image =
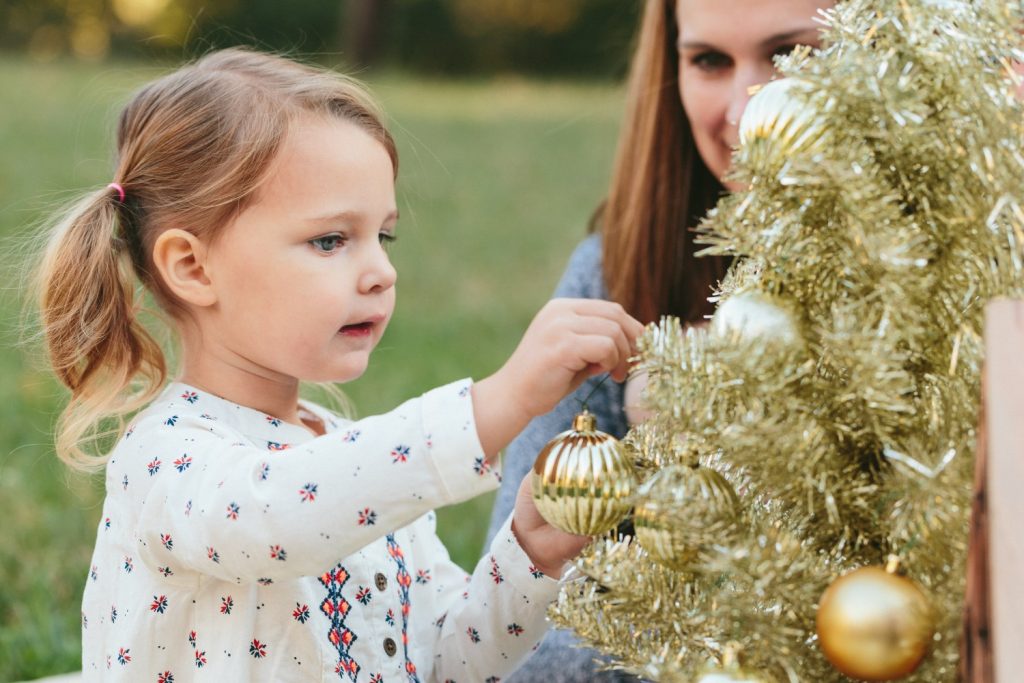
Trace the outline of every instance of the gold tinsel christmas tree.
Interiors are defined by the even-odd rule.
[[[552,612],[553,619],[641,676],[663,681],[840,681],[849,679],[954,681],[958,659],[976,425],[980,392],[983,308],[988,299],[1024,293],[1024,111],[1015,99],[1012,60],[1020,57],[1021,4],[994,0],[848,0],[824,15],[824,47],[781,59],[781,78],[756,93],[744,116],[734,174],[748,189],[725,198],[700,228],[707,252],[735,256],[735,264],[721,287],[719,308],[709,328],[684,330],[671,318],[649,329],[642,342],[641,367],[649,376],[646,399],[655,416],[630,432],[623,445],[637,464],[639,488],[633,495],[635,536],[604,536],[583,553]]]

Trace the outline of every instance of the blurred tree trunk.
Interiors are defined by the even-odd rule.
[[[345,0],[344,14],[343,43],[345,47],[347,60],[352,66],[360,68],[372,66],[379,55],[384,31],[385,21],[392,0]]]

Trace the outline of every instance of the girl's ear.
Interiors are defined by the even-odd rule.
[[[172,228],[159,235],[153,247],[153,259],[155,267],[167,288],[178,298],[184,302],[200,307],[207,307],[216,303],[217,297],[207,271],[207,247],[198,237],[184,230]]]

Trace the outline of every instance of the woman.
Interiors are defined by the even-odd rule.
[[[592,233],[576,249],[553,296],[611,299],[644,324],[671,314],[690,324],[698,324],[714,311],[707,299],[729,264],[721,257],[695,258],[694,227],[725,191],[738,189],[726,177],[738,136],[738,122],[750,96],[748,88],[769,81],[774,73],[773,58],[800,45],[819,45],[818,11],[834,4],[826,0],[647,0],[630,72],[627,106],[608,195],[591,222]],[[635,381],[626,387],[594,378],[547,414],[537,418],[506,450],[504,481],[492,515],[491,536],[513,507],[519,483],[548,439],[567,429],[585,397],[602,430],[621,438],[639,416],[637,401],[640,391]],[[516,683],[531,681],[607,681],[632,679],[619,672],[596,673],[593,650],[569,648],[576,640],[570,631],[556,630],[550,632],[538,651],[510,680]]]

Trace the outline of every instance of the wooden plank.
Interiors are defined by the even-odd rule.
[[[966,596],[964,614],[964,632],[961,644],[961,666],[960,679],[966,683],[994,683],[990,630],[989,545],[988,540],[989,524],[987,502],[987,434],[985,401],[984,397],[987,389],[987,371],[982,383],[982,402],[978,422],[978,430],[966,583]]]
[[[991,303],[987,309],[985,337],[986,343],[987,385],[984,399],[988,442],[987,475],[987,496],[989,523],[989,576],[991,603],[991,640],[993,652],[995,680],[999,683],[1013,683],[1024,680],[1024,601],[1024,533],[1021,526],[1024,521],[1024,302],[1003,300]]]

